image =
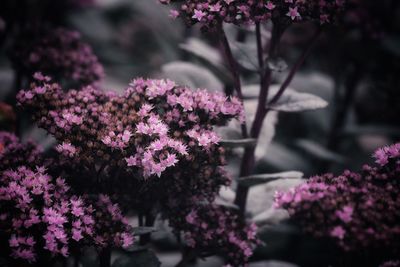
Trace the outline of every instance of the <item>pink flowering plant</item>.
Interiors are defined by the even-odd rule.
[[[264,22],[269,20],[278,21],[282,23],[289,24],[295,22],[311,20],[323,24],[337,21],[337,16],[344,8],[346,1],[342,0],[305,1],[303,0],[264,0],[260,1],[244,0],[186,1],[180,0],[159,0],[161,4],[171,5],[176,4],[177,9],[171,9],[170,14],[173,18],[182,17],[189,25],[199,23],[208,28],[218,27],[222,22],[247,25],[259,22]]]
[[[0,160],[2,168],[0,170],[1,179],[0,184],[0,201],[2,209],[0,215],[0,227],[1,231],[0,240],[2,247],[8,248],[1,253],[11,257],[19,264],[29,263],[34,264],[45,264],[56,259],[78,254],[83,246],[94,246],[100,251],[107,247],[128,247],[132,245],[134,240],[132,230],[127,220],[121,213],[119,206],[111,201],[107,195],[74,195],[70,187],[63,178],[59,177],[55,179],[47,173],[46,167],[36,165],[45,161],[36,145],[32,143],[22,143],[16,136],[0,131],[0,142],[2,146],[0,153]]]
[[[75,84],[91,84],[102,79],[104,70],[90,46],[81,40],[80,33],[62,27],[40,26],[34,26],[30,25],[25,28],[15,37],[13,46],[10,53],[10,57],[13,63],[23,77],[30,79],[33,74],[38,71],[44,72],[58,80]]]
[[[399,254],[400,215],[399,210],[400,198],[400,185],[398,180],[400,168],[400,143],[378,149],[373,155],[378,166],[365,165],[360,173],[345,171],[342,175],[336,176],[329,174],[312,177],[303,184],[285,193],[278,192],[276,198],[276,206],[287,210],[292,220],[301,227],[303,231],[317,238],[328,238],[335,242],[340,248],[348,253],[362,250],[369,251],[372,260],[382,261],[379,252],[383,251],[384,259],[392,257]]]
[[[246,222],[232,211],[219,209],[211,206],[221,186],[230,184],[230,179],[221,167],[224,163],[224,151],[218,144],[220,138],[213,130],[213,125],[222,125],[232,118],[244,119],[243,109],[239,100],[235,97],[228,98],[220,93],[211,93],[204,90],[194,91],[168,80],[151,80],[137,79],[132,81],[124,93],[105,92],[90,86],[77,90],[64,91],[58,83],[53,83],[49,77],[36,73],[29,89],[20,91],[17,97],[20,106],[31,114],[35,121],[57,139],[59,144],[55,147],[60,156],[61,173],[71,181],[72,185],[86,184],[79,192],[86,195],[94,192],[111,194],[124,201],[126,206],[134,207],[150,221],[158,212],[170,220],[177,233],[183,231],[188,242],[195,251],[210,251],[225,256],[228,263],[237,265],[246,261],[257,242],[254,225],[247,230]],[[187,215],[198,209],[211,209],[215,209],[216,214],[221,214],[220,226],[210,224],[209,235],[193,237],[197,231]],[[232,221],[232,230],[223,230],[221,223],[226,220]],[[217,244],[207,241],[218,236],[225,236]],[[199,213],[198,217],[205,216],[202,220],[207,221],[210,215]],[[232,252],[230,246],[236,251],[234,259],[230,256]],[[181,219],[173,223],[178,214]]]

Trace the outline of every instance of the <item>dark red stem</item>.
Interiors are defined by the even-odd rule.
[[[305,59],[308,55],[313,45],[317,39],[320,33],[319,29],[311,40],[306,49],[292,68],[277,94],[267,103],[268,95],[269,90],[272,78],[272,71],[268,68],[266,68],[265,73],[261,78],[260,83],[260,92],[257,110],[253,124],[250,133],[250,137],[258,139],[261,131],[264,120],[269,110],[267,106],[272,104],[278,101],[292,80],[295,74],[303,63]],[[251,148],[246,148],[244,154],[241,165],[240,176],[246,176],[252,174],[255,164],[255,151],[256,147],[249,147]],[[278,45],[282,34],[284,30],[280,29],[279,25],[273,25],[272,34],[269,46],[269,49],[268,53],[269,59],[274,59]],[[245,186],[239,184],[236,193],[235,203],[240,209],[243,215],[244,214],[246,205],[249,187]],[[260,30],[256,28],[256,34],[260,35]],[[263,51],[258,48],[259,53]],[[258,41],[258,46],[262,44]],[[261,40],[260,36],[256,38]]]

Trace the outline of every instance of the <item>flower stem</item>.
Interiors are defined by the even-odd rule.
[[[100,267],[110,267],[111,265],[111,248],[107,247],[102,250],[99,255],[99,259]]]
[[[264,56],[262,43],[261,32],[261,27],[260,22],[257,22],[256,25],[256,30],[257,48],[258,61],[259,65],[260,71],[261,76],[264,70],[264,61],[263,56]]]
[[[249,135],[253,138],[258,139],[266,113],[265,106],[266,106],[269,89],[272,77],[272,71],[268,68],[266,68],[265,73],[260,70],[260,91],[257,109],[254,121]],[[246,148],[242,160],[240,172],[240,176],[246,176],[252,173],[255,163],[255,152],[256,146]],[[281,32],[282,32],[277,25],[273,25],[272,34],[268,50],[268,54],[269,60],[275,56],[275,52],[280,40]],[[240,209],[244,215],[248,192],[248,186],[238,185],[236,193],[235,203]],[[256,25],[257,47],[260,69],[262,70],[261,66],[264,66],[263,58],[263,54],[260,25]]]
[[[182,253],[182,257],[180,261],[179,261],[175,267],[185,267],[189,265],[190,263],[196,259],[196,253],[193,249],[186,247],[184,247]]]
[[[260,94],[255,118],[249,135],[253,138],[258,139],[261,131],[264,120],[269,111],[268,106],[277,102],[280,98],[291,82],[294,76],[310,52],[321,31],[319,30],[315,33],[307,47],[290,71],[287,77],[277,93],[269,102],[267,100],[270,86],[272,79],[272,72],[270,68],[267,68],[263,77],[261,77],[260,84]],[[241,165],[240,176],[246,176],[252,173],[255,165],[255,153],[256,147],[250,147],[245,150]],[[269,60],[274,58],[279,42],[284,30],[280,28],[278,24],[273,25],[272,34],[269,46],[268,56]],[[244,214],[246,205],[249,187],[245,186],[239,184],[236,193],[235,203],[240,209],[243,215]],[[259,35],[261,31],[256,29],[256,34]],[[258,48],[259,53],[263,51]],[[258,41],[258,47],[260,44]]]
[[[76,267],[79,267],[80,265],[80,256],[81,256],[79,252],[79,250],[76,255],[75,254],[73,261],[74,259],[74,265],[72,266]]]
[[[276,94],[268,103],[268,105],[271,105],[277,102],[280,98],[284,92],[293,80],[294,76],[304,62],[307,57],[311,51],[313,47],[321,32],[320,27],[315,33],[309,42],[306,48],[301,55],[292,68],[289,73],[279,90]]]
[[[145,216],[145,225],[146,227],[150,227],[154,226],[155,218],[151,213],[152,212],[148,211]],[[151,235],[149,232],[148,234],[142,235],[140,238],[140,244],[143,245],[144,245],[150,242],[151,240]]]

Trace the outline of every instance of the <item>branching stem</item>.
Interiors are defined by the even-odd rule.
[[[258,139],[261,131],[264,120],[269,111],[268,106],[277,102],[283,94],[293,79],[295,74],[308,56],[315,42],[319,38],[320,30],[318,29],[310,41],[305,50],[293,66],[285,80],[275,96],[268,102],[268,94],[272,79],[272,73],[271,69],[267,67],[263,76],[261,76],[260,83],[260,91],[257,109],[254,121],[251,128],[250,137],[253,138]],[[255,165],[255,153],[256,147],[251,147],[245,149],[245,150],[241,165],[240,176],[246,176],[252,173]],[[270,60],[275,58],[277,48],[284,30],[277,25],[273,25],[272,33],[268,51],[268,59]],[[249,187],[239,185],[236,192],[235,204],[240,208],[242,214],[244,214],[246,205]],[[260,26],[256,26],[256,30],[259,62],[262,64],[263,54],[261,47],[262,47]]]

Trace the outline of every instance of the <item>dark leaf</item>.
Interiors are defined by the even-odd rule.
[[[281,58],[276,58],[274,59],[269,59],[267,60],[267,64],[270,70],[278,72],[282,72],[286,70],[288,67],[287,63]]]
[[[374,134],[381,135],[400,135],[400,127],[398,127],[387,125],[353,125],[349,126],[344,130],[344,134],[349,135],[362,135],[369,134],[376,135]]]
[[[241,177],[237,180],[239,184],[250,187],[253,186],[270,182],[275,180],[282,179],[300,179],[305,175],[301,172],[295,171],[287,171],[289,172],[284,172],[268,174],[259,174],[243,177]]]
[[[220,54],[218,50],[201,40],[197,38],[188,38],[185,43],[181,44],[180,43],[180,48],[192,54],[197,57],[206,61],[214,66],[218,68],[223,68],[223,61]]]
[[[253,147],[257,145],[257,140],[252,138],[248,138],[248,139],[228,140],[222,140],[219,142],[222,146],[227,147],[233,148],[240,147]]]
[[[238,210],[239,208],[238,206],[227,201],[222,198],[217,198],[215,201],[215,202],[217,205],[232,209]]]
[[[162,68],[165,77],[175,81],[179,84],[182,85],[188,86],[192,88],[206,88],[211,91],[223,91],[223,84],[212,72],[205,68],[188,62],[179,61],[175,61],[164,65]]]
[[[124,255],[116,259],[112,265],[112,267],[157,267],[161,266],[161,263],[156,256],[155,253],[149,250],[144,250],[146,251],[140,251],[131,253],[128,255]]]
[[[137,236],[149,234],[154,232],[157,230],[153,227],[137,227],[133,228],[133,234]]]
[[[343,156],[331,151],[327,149],[323,146],[311,140],[300,139],[296,141],[296,145],[304,150],[308,153],[315,157],[315,158],[327,161],[342,163],[346,160]]]
[[[224,64],[221,54],[218,50],[201,40],[197,38],[191,37],[184,44],[180,44],[180,48],[191,54],[196,57],[200,61],[222,81],[225,83],[230,83],[232,78],[230,73]]]
[[[314,110],[324,108],[328,106],[328,104],[325,100],[318,96],[312,94],[306,93],[301,93],[289,88],[287,88],[277,102],[267,107],[267,108],[278,111],[285,112],[298,112],[303,111]],[[271,86],[270,90],[269,99],[273,97],[279,90],[279,86]]]
[[[260,160],[260,165],[266,165],[276,169],[282,171],[289,169],[293,169],[300,170],[304,172],[311,171],[312,169],[310,163],[305,159],[303,155],[287,147],[282,144],[276,142],[272,142],[269,146],[266,152],[264,157]]]
[[[259,71],[259,68],[257,52],[257,48],[255,43],[248,43],[232,42],[232,51],[236,59],[241,66],[246,69],[252,71]]]

